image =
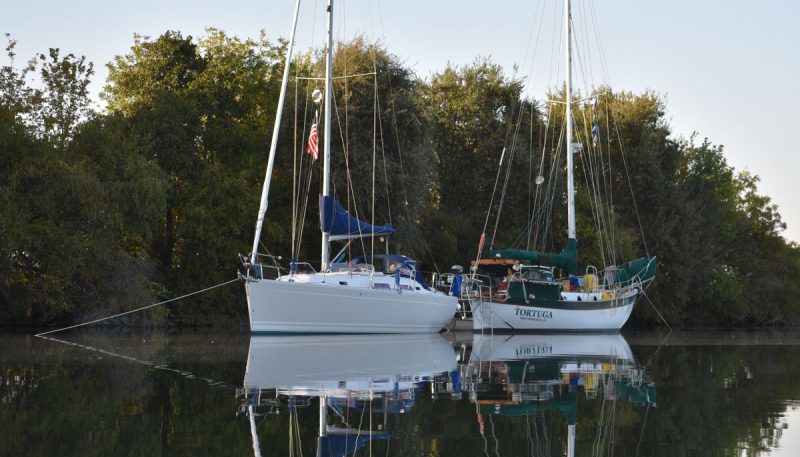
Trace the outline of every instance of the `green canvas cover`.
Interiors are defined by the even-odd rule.
[[[646,282],[654,278],[656,274],[656,258],[652,256],[648,256],[627,263],[619,266],[614,284],[616,284],[624,287],[628,285],[637,277],[642,282]]]
[[[577,244],[576,240],[571,238],[567,242],[567,246],[559,253],[542,253],[535,251],[531,251],[520,249],[513,249],[491,250],[489,254],[492,258],[505,259],[512,259],[537,265],[559,267],[565,270],[571,274],[577,274]]]

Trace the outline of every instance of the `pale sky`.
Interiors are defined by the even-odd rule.
[[[724,145],[729,163],[740,170],[746,168],[763,179],[759,188],[776,202],[787,225],[786,238],[800,242],[799,158],[792,145],[800,135],[800,90],[800,4],[786,0],[743,1],[739,0],[675,0],[658,2],[638,0],[593,0],[611,85],[616,90],[653,90],[665,96],[674,134],[688,136],[693,130],[713,143]],[[211,2],[207,0],[71,1],[26,0],[6,2],[0,17],[0,30],[18,41],[17,52],[20,63],[39,51],[58,46],[63,52],[84,55],[97,66],[91,92],[98,94],[107,74],[104,65],[116,55],[128,52],[134,33],[155,37],[167,30],[178,30],[185,35],[200,36],[206,27],[216,27],[241,38],[256,37],[262,28],[271,40],[289,35],[293,0],[232,0]],[[538,6],[542,1],[560,4],[560,0],[427,0],[337,1],[337,37],[349,38],[358,33],[381,40],[422,78],[447,66],[471,63],[477,56],[489,56],[511,75],[513,64],[526,68],[526,49]],[[312,44],[312,30],[317,20],[313,43],[320,44],[322,15],[310,13],[324,9],[322,1],[304,1],[298,33],[300,51]],[[533,95],[544,93],[545,86],[529,88]]]

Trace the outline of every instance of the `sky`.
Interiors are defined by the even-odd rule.
[[[738,170],[746,169],[761,177],[760,191],[773,199],[788,226],[783,236],[800,243],[800,160],[794,146],[800,127],[800,2],[781,0],[746,1],[738,0],[675,0],[658,2],[637,0],[592,0],[607,70],[607,81],[615,90],[652,91],[664,96],[673,133],[686,138],[696,131],[698,137],[723,146],[728,162]],[[156,37],[168,29],[198,38],[208,26],[242,38],[257,37],[262,29],[270,40],[289,36],[294,0],[225,0],[141,0],[134,2],[87,0],[62,1],[28,0],[7,2],[0,17],[0,30],[16,39],[19,63],[54,46],[63,52],[84,55],[95,64],[96,73],[91,88],[95,97],[102,89],[107,73],[105,64],[129,50],[135,34]],[[337,1],[335,37],[348,38],[360,33],[380,41],[423,79],[449,65],[467,65],[479,57],[489,57],[512,75],[514,66],[529,68],[531,36],[541,18],[549,17],[539,5],[555,8],[561,0],[427,0]],[[298,49],[321,44],[322,1],[304,1],[298,28]],[[531,72],[528,80],[530,94],[539,98],[551,83]]]

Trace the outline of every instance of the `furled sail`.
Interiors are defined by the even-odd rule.
[[[378,235],[391,234],[396,232],[395,228],[390,225],[374,226],[358,219],[347,212],[338,201],[329,196],[320,196],[320,212],[321,228],[322,232],[330,234],[330,240],[338,240],[356,238],[368,236],[373,234]]]
[[[553,266],[562,268],[572,274],[577,274],[577,244],[575,239],[568,239],[566,248],[559,253],[544,253],[519,249],[490,250],[490,257],[501,259],[512,259],[530,263],[536,265]]]

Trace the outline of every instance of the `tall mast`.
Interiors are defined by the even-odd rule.
[[[568,239],[576,239],[575,206],[575,195],[573,165],[575,149],[573,142],[572,98],[571,89],[572,68],[571,55],[571,9],[570,0],[564,0],[564,5],[566,57],[566,76],[565,81],[566,101],[566,117],[565,115],[566,129],[567,161],[567,190],[568,212]]]
[[[325,119],[324,124],[323,149],[323,170],[324,168],[322,196],[328,197],[330,193],[330,151],[331,129],[331,105],[332,83],[332,30],[333,0],[328,0],[327,13],[327,42],[326,65],[325,91],[324,112]],[[329,266],[330,244],[328,233],[322,232],[322,238],[321,261],[321,271],[327,270]]]
[[[568,434],[567,453],[567,457],[575,457],[575,450],[576,428],[576,424],[568,424]]]
[[[300,4],[300,0],[297,0],[294,13],[288,45],[282,82],[277,109],[270,149],[267,168],[263,185],[254,239],[251,254],[251,262],[256,263],[257,252],[264,219],[268,204],[268,198],[277,145],[278,135],[280,128],[283,106],[289,77],[289,73],[295,39],[296,27]]]

